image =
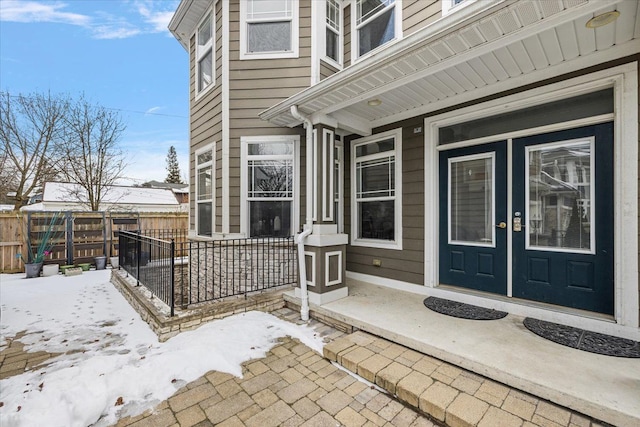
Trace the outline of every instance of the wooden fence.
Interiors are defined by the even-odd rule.
[[[118,249],[117,231],[122,230],[182,230],[186,233],[188,226],[188,214],[167,212],[152,213],[144,212],[139,213],[97,212],[69,212],[60,212],[60,221],[53,226],[56,230],[51,241],[55,243],[50,254],[46,256],[45,263],[56,263],[61,264],[87,262],[93,263],[94,256],[116,256]],[[25,271],[18,254],[22,254],[26,258],[29,252],[27,235],[31,235],[32,242],[38,239],[49,225],[54,212],[2,212],[0,216],[0,273],[13,273]]]

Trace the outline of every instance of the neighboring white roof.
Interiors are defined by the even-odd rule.
[[[169,189],[119,186],[109,186],[101,202],[105,204],[130,205],[169,205],[178,206],[179,204],[173,192]],[[73,183],[49,182],[44,184],[43,203],[52,202],[78,202],[76,194],[82,194],[86,199],[86,191],[78,185]]]
[[[12,211],[14,209],[14,205],[6,204],[0,204],[0,211]]]

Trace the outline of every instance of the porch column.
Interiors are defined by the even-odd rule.
[[[314,168],[311,172],[313,175],[314,199],[312,211],[313,221],[312,234],[307,237],[305,244],[305,261],[309,300],[311,304],[320,305],[348,296],[348,290],[345,284],[347,234],[338,234],[337,221],[335,210],[335,198],[337,182],[335,182],[335,128],[321,123],[314,123],[314,145],[313,149],[315,156]],[[296,287],[296,296],[300,296],[300,289]]]

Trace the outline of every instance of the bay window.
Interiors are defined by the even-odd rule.
[[[326,0],[326,26],[325,49],[325,56],[339,64],[341,63],[340,56],[341,38],[340,40],[341,28],[341,5],[335,0]]]
[[[240,59],[290,57],[297,56],[298,45],[297,0],[243,0],[240,5],[241,25],[240,37],[241,45]]]
[[[199,25],[196,34],[196,90],[198,94],[214,83],[214,49],[213,12],[208,12]]]
[[[206,147],[196,151],[195,155],[196,159],[196,223],[197,235],[209,237],[212,236],[214,216],[214,193],[215,189],[214,184],[214,155],[215,151],[214,144],[211,144]]]
[[[296,191],[296,161],[298,137],[248,137],[242,138],[243,174],[243,194],[245,201],[246,234],[250,237],[285,237],[293,235],[295,223],[294,214]]]
[[[396,7],[396,0],[356,0],[356,29],[357,53],[358,57],[362,56],[395,38],[400,29],[397,21],[400,15],[400,11]]]

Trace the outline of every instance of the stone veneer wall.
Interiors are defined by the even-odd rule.
[[[176,310],[176,315],[172,318],[168,313],[168,307],[161,307],[157,299],[152,300],[144,287],[135,285],[135,279],[126,276],[126,272],[122,270],[112,270],[111,281],[114,285],[131,305],[158,336],[161,342],[165,341],[183,331],[194,329],[204,323],[236,314],[254,310],[269,312],[284,308],[285,304],[282,294],[291,287],[277,290],[271,290],[246,296],[230,297],[226,299],[208,303],[188,310]]]
[[[241,244],[236,241],[228,241],[204,242],[193,242],[190,251],[189,261],[190,281],[188,300],[190,304],[219,299],[234,295],[242,295],[246,293],[293,284],[297,283],[297,256],[296,247],[292,240],[278,241],[259,241],[251,240]]]

